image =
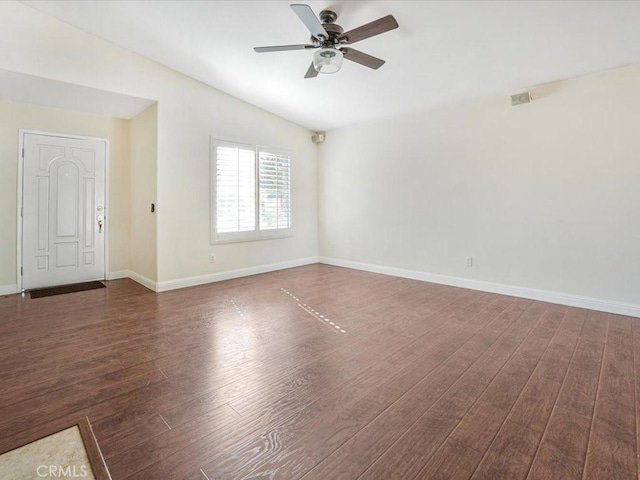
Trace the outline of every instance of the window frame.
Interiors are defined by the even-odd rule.
[[[210,244],[223,244],[247,242],[275,239],[289,238],[294,236],[293,223],[293,213],[292,209],[293,199],[292,189],[293,167],[294,160],[292,151],[288,149],[272,147],[262,145],[223,139],[211,135],[210,143]],[[218,233],[216,229],[217,221],[217,148],[219,144],[230,144],[240,147],[250,147],[254,152],[254,158],[255,190],[254,195],[255,217],[255,226],[254,230],[238,232],[224,232]],[[290,180],[289,199],[290,205],[289,228],[272,229],[260,230],[260,207],[259,152],[269,153],[275,155],[287,156],[289,160],[289,172]]]

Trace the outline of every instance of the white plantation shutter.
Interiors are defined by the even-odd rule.
[[[259,173],[258,177],[259,189],[259,227],[260,231],[273,230],[280,231],[290,229],[291,223],[290,205],[291,207],[290,155],[284,154],[272,153],[268,150],[258,149],[258,159]]]
[[[291,157],[289,153],[273,149],[212,139],[212,242],[225,242],[253,240],[291,234]]]
[[[218,235],[228,233],[251,232],[255,231],[256,223],[255,196],[255,150],[253,146],[218,141],[215,150],[215,176],[216,180],[215,189],[216,201],[215,220],[216,218],[215,229]]]

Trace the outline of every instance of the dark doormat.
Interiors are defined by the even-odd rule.
[[[102,281],[91,281],[87,282],[46,288],[30,290],[29,292],[31,299],[63,294],[76,292],[101,288],[105,288],[106,286]]]

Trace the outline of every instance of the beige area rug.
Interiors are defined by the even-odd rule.
[[[80,479],[91,480],[95,479],[83,440],[78,426],[73,426],[0,455],[0,480],[31,480],[54,479]]]

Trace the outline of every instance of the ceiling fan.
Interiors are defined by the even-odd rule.
[[[374,69],[380,68],[386,61],[345,46],[388,31],[398,28],[398,23],[392,15],[388,15],[379,19],[356,28],[345,32],[342,27],[334,23],[337,19],[337,14],[330,10],[323,10],[318,19],[309,5],[302,4],[289,5],[311,33],[311,44],[285,45],[277,46],[255,47],[254,49],[257,53],[296,50],[318,49],[314,54],[312,63],[306,73],[304,78],[314,78],[320,73],[336,73],[341,67],[343,58]]]

